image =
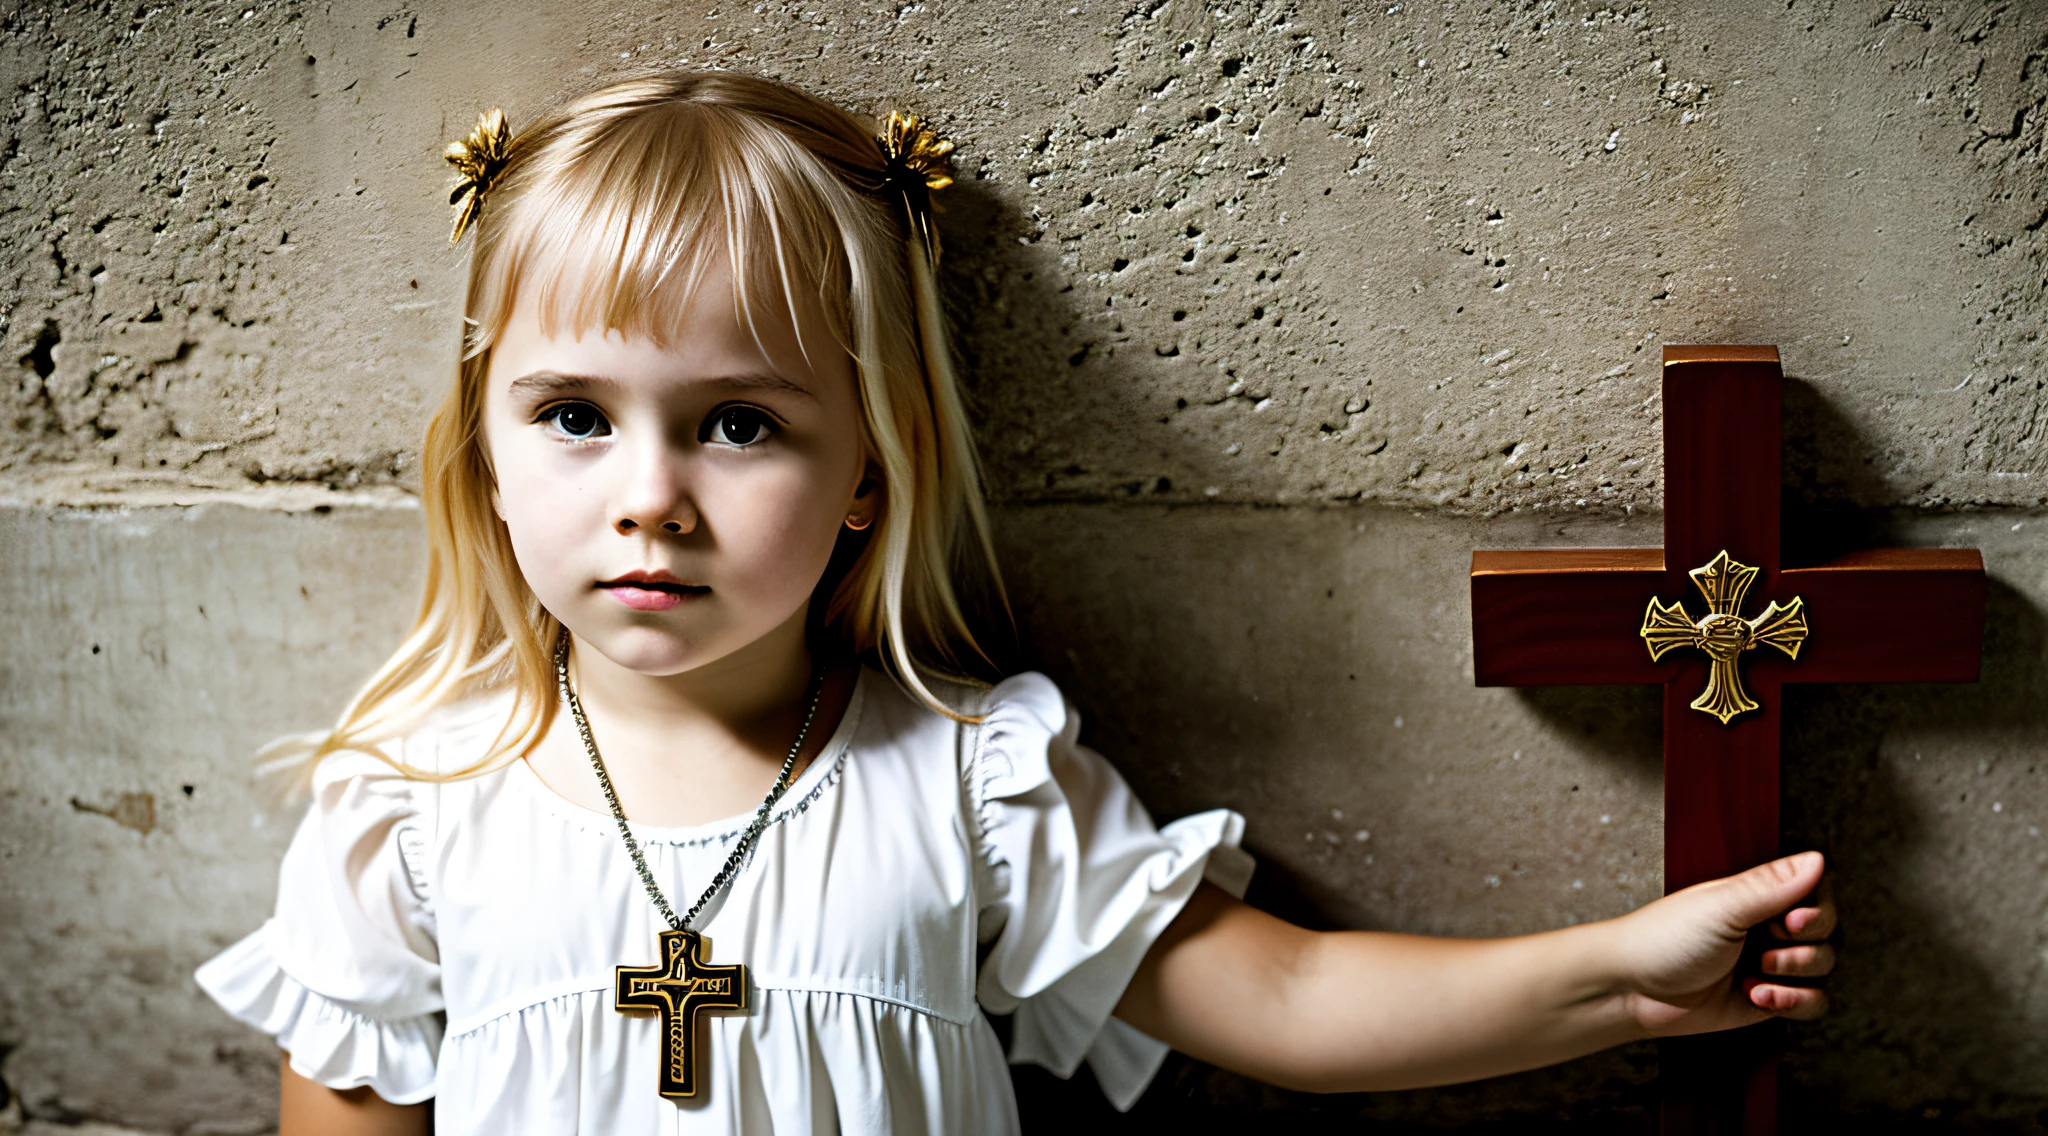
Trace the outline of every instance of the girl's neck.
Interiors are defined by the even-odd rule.
[[[814,665],[825,671],[815,717],[793,771],[795,777],[823,750],[852,698],[859,670],[850,659],[815,660],[807,647],[802,616],[734,655],[674,676],[649,676],[621,666],[580,642],[572,652],[569,668],[608,772],[628,816],[635,822],[663,826],[694,825],[747,814],[770,788],[807,714]],[[576,729],[564,712],[525,761],[551,791],[588,811],[609,812]]]
[[[779,735],[792,710],[805,701],[816,665],[806,640],[804,612],[800,611],[784,625],[730,655],[677,674],[647,675],[622,666],[578,639],[573,642],[569,670],[579,696],[592,715],[603,718],[615,731],[638,732],[728,733],[738,740],[751,740],[765,732]]]

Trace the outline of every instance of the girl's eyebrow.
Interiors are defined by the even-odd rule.
[[[767,372],[749,372],[716,377],[704,381],[709,384],[745,388],[780,390],[809,397],[815,397],[808,388],[792,380]]]
[[[615,392],[624,386],[617,379],[601,375],[567,374],[550,371],[538,371],[515,379],[508,385],[508,393],[515,396],[545,397],[578,391],[599,390]],[[698,380],[700,384],[748,389],[779,390],[814,398],[813,393],[804,386],[781,376],[765,372],[744,372]]]
[[[525,395],[538,398],[565,393],[592,389],[617,390],[622,384],[606,376],[566,374],[549,371],[537,371],[512,380],[507,389],[510,395]]]

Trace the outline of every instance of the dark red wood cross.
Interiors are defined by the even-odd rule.
[[[1660,684],[1664,687],[1665,881],[1666,893],[1755,866],[1779,855],[1780,688],[1787,683],[1974,681],[1978,677],[1986,583],[1977,550],[1895,549],[1857,552],[1819,566],[1790,568],[1780,564],[1780,424],[1782,375],[1776,348],[1751,346],[1666,347],[1663,384],[1665,542],[1661,549],[1475,551],[1471,571],[1475,677],[1481,686]],[[1774,1047],[1744,1030],[1729,1038],[1664,1046],[1664,1133],[1769,1133],[1775,1129]]]

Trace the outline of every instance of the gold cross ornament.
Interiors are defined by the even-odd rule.
[[[1690,706],[1716,717],[1724,725],[1738,715],[1759,708],[1744,690],[1736,664],[1742,653],[1766,643],[1795,660],[1809,632],[1802,598],[1796,597],[1783,607],[1774,601],[1755,620],[1744,620],[1739,614],[1746,593],[1760,569],[1735,562],[1724,549],[1709,563],[1688,573],[1709,606],[1709,614],[1694,622],[1679,603],[1665,604],[1652,596],[1640,633],[1654,661],[1677,647],[1696,647],[1706,652],[1711,660],[1707,688]]]
[[[659,934],[662,963],[651,967],[616,967],[615,1009],[621,1013],[658,1013],[663,1035],[663,1055],[659,1077],[659,1095],[670,1098],[689,1098],[697,1093],[694,1077],[694,1033],[699,1010],[742,1010],[746,1009],[745,970],[743,965],[710,965],[701,960],[702,939],[698,932],[672,929]]]

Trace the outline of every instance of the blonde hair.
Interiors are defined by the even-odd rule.
[[[800,290],[811,289],[832,341],[854,361],[867,444],[882,472],[884,506],[867,534],[846,534],[815,599],[815,625],[855,652],[878,657],[915,698],[942,714],[967,721],[935,695],[927,678],[957,681],[986,660],[971,630],[953,573],[980,570],[991,598],[1001,599],[975,453],[924,240],[884,183],[884,157],[872,125],[796,87],[742,73],[698,72],[638,77],[608,84],[516,133],[478,220],[467,292],[465,348],[454,384],[429,424],[421,458],[428,555],[423,596],[412,632],[350,702],[333,729],[279,740],[264,754],[270,762],[308,769],[327,754],[350,750],[377,753],[409,775],[438,781],[487,772],[521,756],[548,731],[557,709],[552,650],[561,625],[537,601],[518,571],[506,528],[491,505],[494,477],[481,429],[487,364],[523,287],[533,289],[544,331],[611,329],[662,343],[708,270],[722,258],[731,265],[735,304],[748,324],[761,303],[780,304],[797,323]],[[515,706],[490,748],[475,761],[452,770],[417,769],[377,750],[437,707],[510,688]]]

